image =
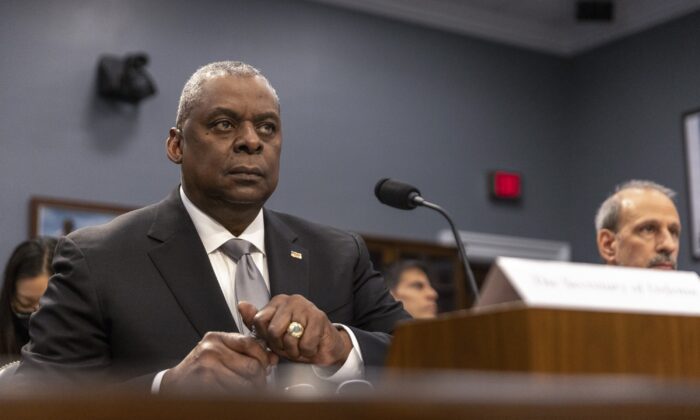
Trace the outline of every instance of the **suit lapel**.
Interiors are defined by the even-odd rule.
[[[184,312],[194,327],[202,336],[208,331],[238,331],[211,266],[209,259],[193,224],[182,203],[178,189],[160,204],[154,223],[149,232],[149,236],[163,242],[149,251],[149,255]]]
[[[309,285],[309,274],[308,269],[310,256],[306,248],[299,243],[297,235],[273,212],[264,209],[265,227],[265,243],[270,284],[271,296],[282,294],[299,294],[308,297]]]

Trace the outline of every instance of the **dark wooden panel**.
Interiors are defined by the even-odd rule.
[[[405,368],[449,368],[570,374],[613,373],[643,374],[666,378],[673,377],[700,378],[700,318],[684,316],[527,308],[497,309],[479,312],[463,311],[442,316],[435,320],[416,320],[400,325],[396,331],[389,358],[389,366]]]

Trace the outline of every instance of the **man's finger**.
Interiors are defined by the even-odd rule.
[[[252,385],[260,388],[265,387],[267,381],[263,378],[262,380],[258,378],[247,378],[237,374],[234,372],[227,372],[226,374],[220,373],[215,376],[216,381],[223,390],[229,390],[233,388],[242,387],[248,387]]]
[[[287,332],[288,327],[291,322],[295,321],[305,325],[307,319],[293,319],[293,309],[288,305],[284,305],[277,310],[272,318],[269,322],[267,329],[268,338],[267,339],[270,348],[276,351],[285,351],[290,356],[294,356],[288,352],[286,338],[291,337]]]
[[[253,320],[258,310],[254,305],[246,301],[240,301],[237,306],[242,318],[243,323],[247,326],[249,330],[253,331]]]
[[[270,367],[278,363],[279,358],[271,352],[264,349],[258,341],[251,337],[238,334],[227,334],[226,337],[222,337],[227,347],[234,357],[223,357],[221,363],[236,376],[249,381],[259,387],[265,386],[266,382],[266,377],[269,372]],[[225,380],[230,381],[234,384],[241,381],[234,378],[227,378]]]
[[[252,325],[255,329],[258,338],[264,340],[271,348],[270,335],[268,328],[269,324],[275,315],[278,309],[277,304],[271,301],[270,303],[256,313],[252,320]]]
[[[228,350],[255,359],[260,365],[262,370],[266,371],[271,362],[269,354],[254,338],[235,333],[221,333],[219,337]],[[236,358],[222,357],[222,362],[230,369],[238,372],[239,367],[232,365],[235,361]]]
[[[325,318],[312,317],[306,326],[303,334],[298,343],[299,353],[306,358],[313,359],[319,351],[319,347],[325,331],[329,326],[330,322]],[[330,328],[334,328],[331,324]]]

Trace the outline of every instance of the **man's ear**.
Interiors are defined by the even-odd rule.
[[[183,152],[183,140],[181,130],[173,127],[169,131],[169,135],[166,141],[166,150],[168,158],[174,163],[178,164],[182,164]]]
[[[616,234],[612,231],[608,229],[600,229],[597,233],[597,244],[599,253],[602,259],[608,264],[615,264],[616,260],[617,247],[617,243]]]

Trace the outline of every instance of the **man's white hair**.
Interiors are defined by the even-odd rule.
[[[615,191],[602,203],[597,212],[595,219],[595,224],[596,230],[607,229],[617,233],[621,209],[621,203],[620,192],[624,190],[633,189],[641,189],[654,190],[660,192],[673,201],[676,194],[673,190],[652,181],[644,180],[631,180],[616,186]]]
[[[198,69],[189,79],[184,86],[180,97],[176,119],[176,128],[181,129],[184,122],[200,99],[203,84],[207,81],[219,77],[226,76],[249,77],[258,77],[262,78],[270,89],[279,107],[279,98],[275,90],[265,76],[256,68],[248,64],[238,61],[222,61],[208,64]]]

